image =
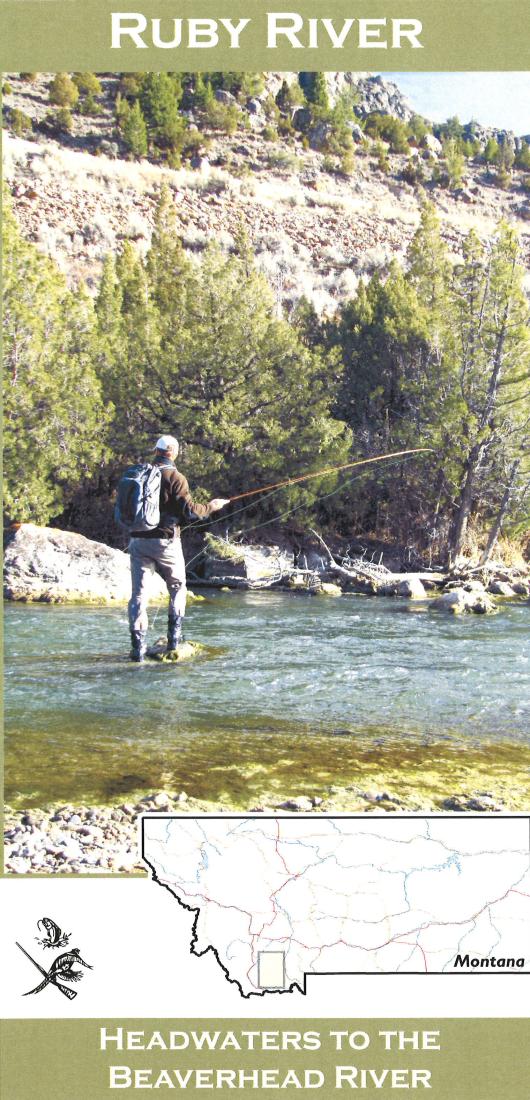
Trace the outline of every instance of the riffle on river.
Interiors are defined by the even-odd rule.
[[[186,636],[216,648],[216,655],[176,667],[152,662],[140,667],[127,662],[128,635],[125,609],[8,604],[5,617],[6,799],[14,805],[41,805],[58,801],[104,802],[165,787],[239,808],[262,798],[329,791],[330,785],[389,783],[396,794],[411,781],[419,791],[424,773],[426,790],[451,793],[466,771],[486,766],[499,781],[513,770],[530,781],[529,726],[527,709],[529,664],[528,607],[506,604],[497,616],[446,617],[413,602],[369,597],[316,598],[278,593],[206,592],[206,602],[191,606],[186,621]],[[151,609],[150,642],[165,633],[165,612]]]

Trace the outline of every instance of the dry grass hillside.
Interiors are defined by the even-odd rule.
[[[77,118],[73,132],[63,139],[46,135],[38,128],[49,106],[47,98],[48,79],[44,73],[31,86],[10,75],[4,102],[7,114],[15,108],[33,118],[33,131],[18,137],[9,127],[4,134],[4,177],[13,196],[14,209],[24,235],[56,259],[71,280],[84,279],[94,291],[104,257],[128,237],[143,251],[148,247],[157,199],[164,181],[171,188],[185,248],[198,253],[212,239],[228,249],[241,222],[247,227],[259,262],[286,308],[303,294],[313,301],[319,311],[332,310],[337,301],[352,294],[359,278],[392,258],[401,259],[418,222],[422,190],[402,179],[410,156],[390,153],[388,172],[381,171],[373,143],[357,140],[352,174],[342,174],[329,156],[290,138],[267,141],[266,119],[241,111],[241,127],[233,134],[209,133],[207,153],[199,151],[188,166],[174,170],[147,160],[128,160],[121,157],[118,145],[109,142],[111,73],[103,83],[102,113],[94,118]],[[500,188],[483,163],[466,163],[464,186],[454,191],[427,183],[426,189],[440,212],[445,240],[456,255],[463,237],[472,228],[486,240],[502,216],[518,227],[530,274],[530,196],[527,189],[528,174],[514,170],[509,190]],[[413,161],[426,156],[425,151],[411,150]]]

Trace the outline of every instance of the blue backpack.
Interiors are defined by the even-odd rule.
[[[147,532],[158,527],[161,519],[160,510],[161,466],[146,463],[131,466],[125,470],[118,484],[114,514],[116,522],[129,533],[134,531]]]

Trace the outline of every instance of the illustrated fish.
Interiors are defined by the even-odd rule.
[[[68,945],[71,934],[63,933],[59,926],[49,917],[45,917],[37,922],[37,927],[41,932],[41,925],[44,927],[46,934],[43,939],[36,938],[37,942],[44,947],[57,948]]]

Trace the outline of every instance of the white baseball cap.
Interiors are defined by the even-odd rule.
[[[170,435],[162,435],[157,441],[155,445],[155,450],[166,451],[173,449],[178,453],[179,447],[177,439]]]

